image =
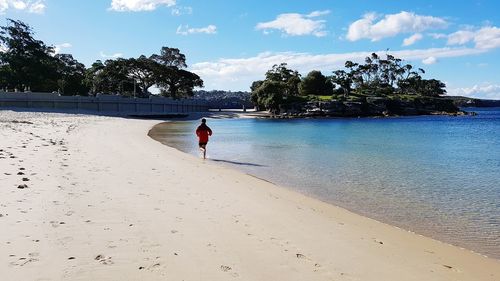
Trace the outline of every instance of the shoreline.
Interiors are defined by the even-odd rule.
[[[0,270],[15,280],[51,279],[142,280],[267,280],[271,279],[302,280],[498,280],[500,276],[500,261],[493,259],[354,214],[346,210],[228,168],[208,163],[160,143],[147,136],[148,131],[161,120],[143,120],[88,116],[70,116],[62,114],[18,113],[0,111],[0,131],[8,154],[0,162],[0,167],[5,171],[0,178],[7,188],[1,191],[3,200],[0,210],[0,225],[5,231],[0,234]],[[22,176],[15,175],[23,167],[28,188],[18,189]]]
[[[308,192],[300,185],[294,185],[282,180],[272,180],[265,177],[270,174],[261,172],[260,176],[258,171],[244,168],[237,165],[231,165],[235,162],[207,159],[206,162],[238,171],[245,174],[267,182],[290,191],[295,192],[330,205],[343,209],[356,215],[368,218],[387,225],[431,239],[452,246],[469,251],[475,254],[494,259],[500,260],[498,256],[498,251],[495,252],[481,251],[481,244],[471,244],[467,238],[476,236],[458,236],[454,240],[449,238],[445,234],[434,229],[418,227],[408,227],[412,225],[389,219],[380,214],[375,215],[369,211],[357,209],[351,205],[339,203],[332,199],[324,198],[312,192]],[[154,135],[160,132],[166,133],[161,129],[162,125],[168,126],[168,124],[182,124],[186,120],[172,120],[167,122],[162,122],[155,125],[148,132],[148,136],[164,145],[175,149],[181,152],[196,158],[195,154],[185,151],[178,139],[172,142],[168,141],[165,135]],[[236,164],[242,164],[237,161]]]

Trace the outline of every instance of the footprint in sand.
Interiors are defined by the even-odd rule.
[[[29,253],[28,256],[28,258],[24,257],[19,258],[18,260],[10,263],[11,265],[16,266],[25,266],[26,264],[34,262],[39,261],[38,256],[40,255],[37,253]],[[14,256],[13,254],[12,256]]]
[[[314,262],[311,259],[300,253],[297,253],[296,256],[298,259],[302,259],[306,260],[312,264]],[[320,270],[321,266],[319,263],[314,263],[313,266],[314,267],[313,271],[316,272]]]
[[[228,266],[224,265],[221,265],[220,267],[221,271],[226,272],[228,272],[232,270],[232,268]],[[234,277],[238,277],[239,275],[238,273],[234,272],[230,274]]]
[[[103,255],[100,254],[98,255],[93,259],[95,260],[102,264],[107,265],[111,265],[115,263],[113,262],[111,257],[109,256],[107,257]]]
[[[61,226],[59,225],[63,225],[66,223],[64,222],[52,221],[48,222],[52,225],[51,226],[55,228]]]

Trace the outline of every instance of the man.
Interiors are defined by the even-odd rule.
[[[197,127],[196,132],[197,137],[198,135],[199,141],[199,147],[200,149],[203,153],[203,159],[206,159],[206,146],[208,142],[209,138],[212,134],[212,130],[206,125],[206,120],[204,117],[201,121],[201,125]]]

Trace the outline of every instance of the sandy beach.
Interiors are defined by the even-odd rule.
[[[369,219],[250,176],[195,157],[166,146],[148,137],[148,130],[162,121],[68,114],[0,111],[0,271],[2,280],[382,280],[453,280],[500,281],[500,261]]]

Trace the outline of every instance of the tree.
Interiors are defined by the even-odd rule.
[[[279,110],[279,105],[284,103],[287,100],[291,100],[299,95],[299,85],[301,82],[300,75],[297,71],[287,68],[287,63],[282,63],[278,65],[273,65],[271,69],[267,71],[265,75],[266,79],[262,81],[254,81],[251,86],[252,93],[251,94],[251,98],[255,105],[260,109],[266,109],[275,112]]]
[[[101,91],[102,80],[102,76],[100,74],[103,70],[105,67],[101,60],[96,60],[98,61],[94,62],[90,68],[86,69],[85,73],[84,84],[88,87],[90,88],[90,92],[94,95],[99,92]]]
[[[344,98],[346,98],[351,94],[353,81],[351,74],[343,70],[336,70],[330,78],[331,82],[339,86],[339,90],[343,95]]]
[[[284,82],[277,81],[266,79],[256,89],[252,91],[252,99],[260,110],[264,109],[269,110],[274,113],[279,110],[279,106],[283,103],[286,90],[286,87],[284,87]]]
[[[446,84],[439,80],[433,79],[425,79],[421,82],[423,82],[422,88],[420,93],[424,96],[434,97],[438,97],[446,94]]]
[[[173,48],[163,47],[160,55],[154,54],[149,57],[142,55],[138,58],[108,60],[103,64],[99,61],[93,64],[91,68],[87,71],[87,82],[93,85],[93,90],[108,93],[118,92],[122,94],[133,91],[142,97],[146,97],[150,94],[149,90],[153,85],[159,88],[162,95],[178,99],[193,96],[193,91],[195,87],[203,87],[203,80],[197,75],[181,68],[187,67],[185,61],[185,56],[177,49]]]
[[[176,99],[193,96],[193,89],[196,87],[203,87],[203,80],[196,74],[183,69],[187,67],[185,55],[180,52],[178,48],[161,47],[160,55],[154,54],[149,58],[157,64],[155,76],[156,78],[156,83],[160,89],[162,95],[171,97]]]
[[[132,58],[127,60],[127,80],[137,85],[140,90],[140,96],[146,97],[149,92],[149,88],[156,84],[158,68],[158,63],[151,59],[142,55],[137,59]]]
[[[179,69],[185,68],[187,67],[186,62],[186,58],[184,54],[180,53],[180,50],[176,48],[162,47],[160,53],[160,55],[154,54],[150,57],[153,60],[165,66],[169,67],[173,67]]]
[[[107,60],[104,62],[104,66],[101,70],[97,72],[96,76],[94,77],[95,81],[95,85],[97,85],[98,92],[105,93],[116,93],[123,92],[123,83],[129,79],[129,62],[127,59],[119,58],[114,60]]]
[[[29,88],[34,91],[52,91],[57,89],[58,71],[58,61],[53,57],[54,51],[53,47],[48,46],[42,41],[34,39],[31,27],[21,21],[7,19],[8,25],[0,27],[0,43],[5,52],[0,52],[0,73],[5,74],[2,87],[15,88],[22,90]]]
[[[299,95],[299,85],[301,81],[300,78],[300,74],[296,70],[292,70],[288,68],[286,63],[282,63],[278,65],[273,65],[271,69],[266,72],[266,80],[269,80],[277,82],[281,82],[284,88],[284,96],[295,96]]]
[[[303,78],[299,86],[299,93],[304,96],[307,95],[332,95],[333,86],[330,80],[319,71],[314,70],[309,72],[307,76]]]
[[[64,95],[73,95],[77,94],[82,95],[87,95],[89,89],[84,82],[86,70],[84,64],[79,62],[70,54],[58,54],[54,56],[58,61],[58,84],[60,92]]]
[[[167,96],[176,99],[182,98],[189,97],[193,96],[193,89],[196,87],[203,87],[203,81],[197,74],[184,70],[177,70],[166,67],[163,71],[158,78],[158,85],[160,89],[163,96]]]

